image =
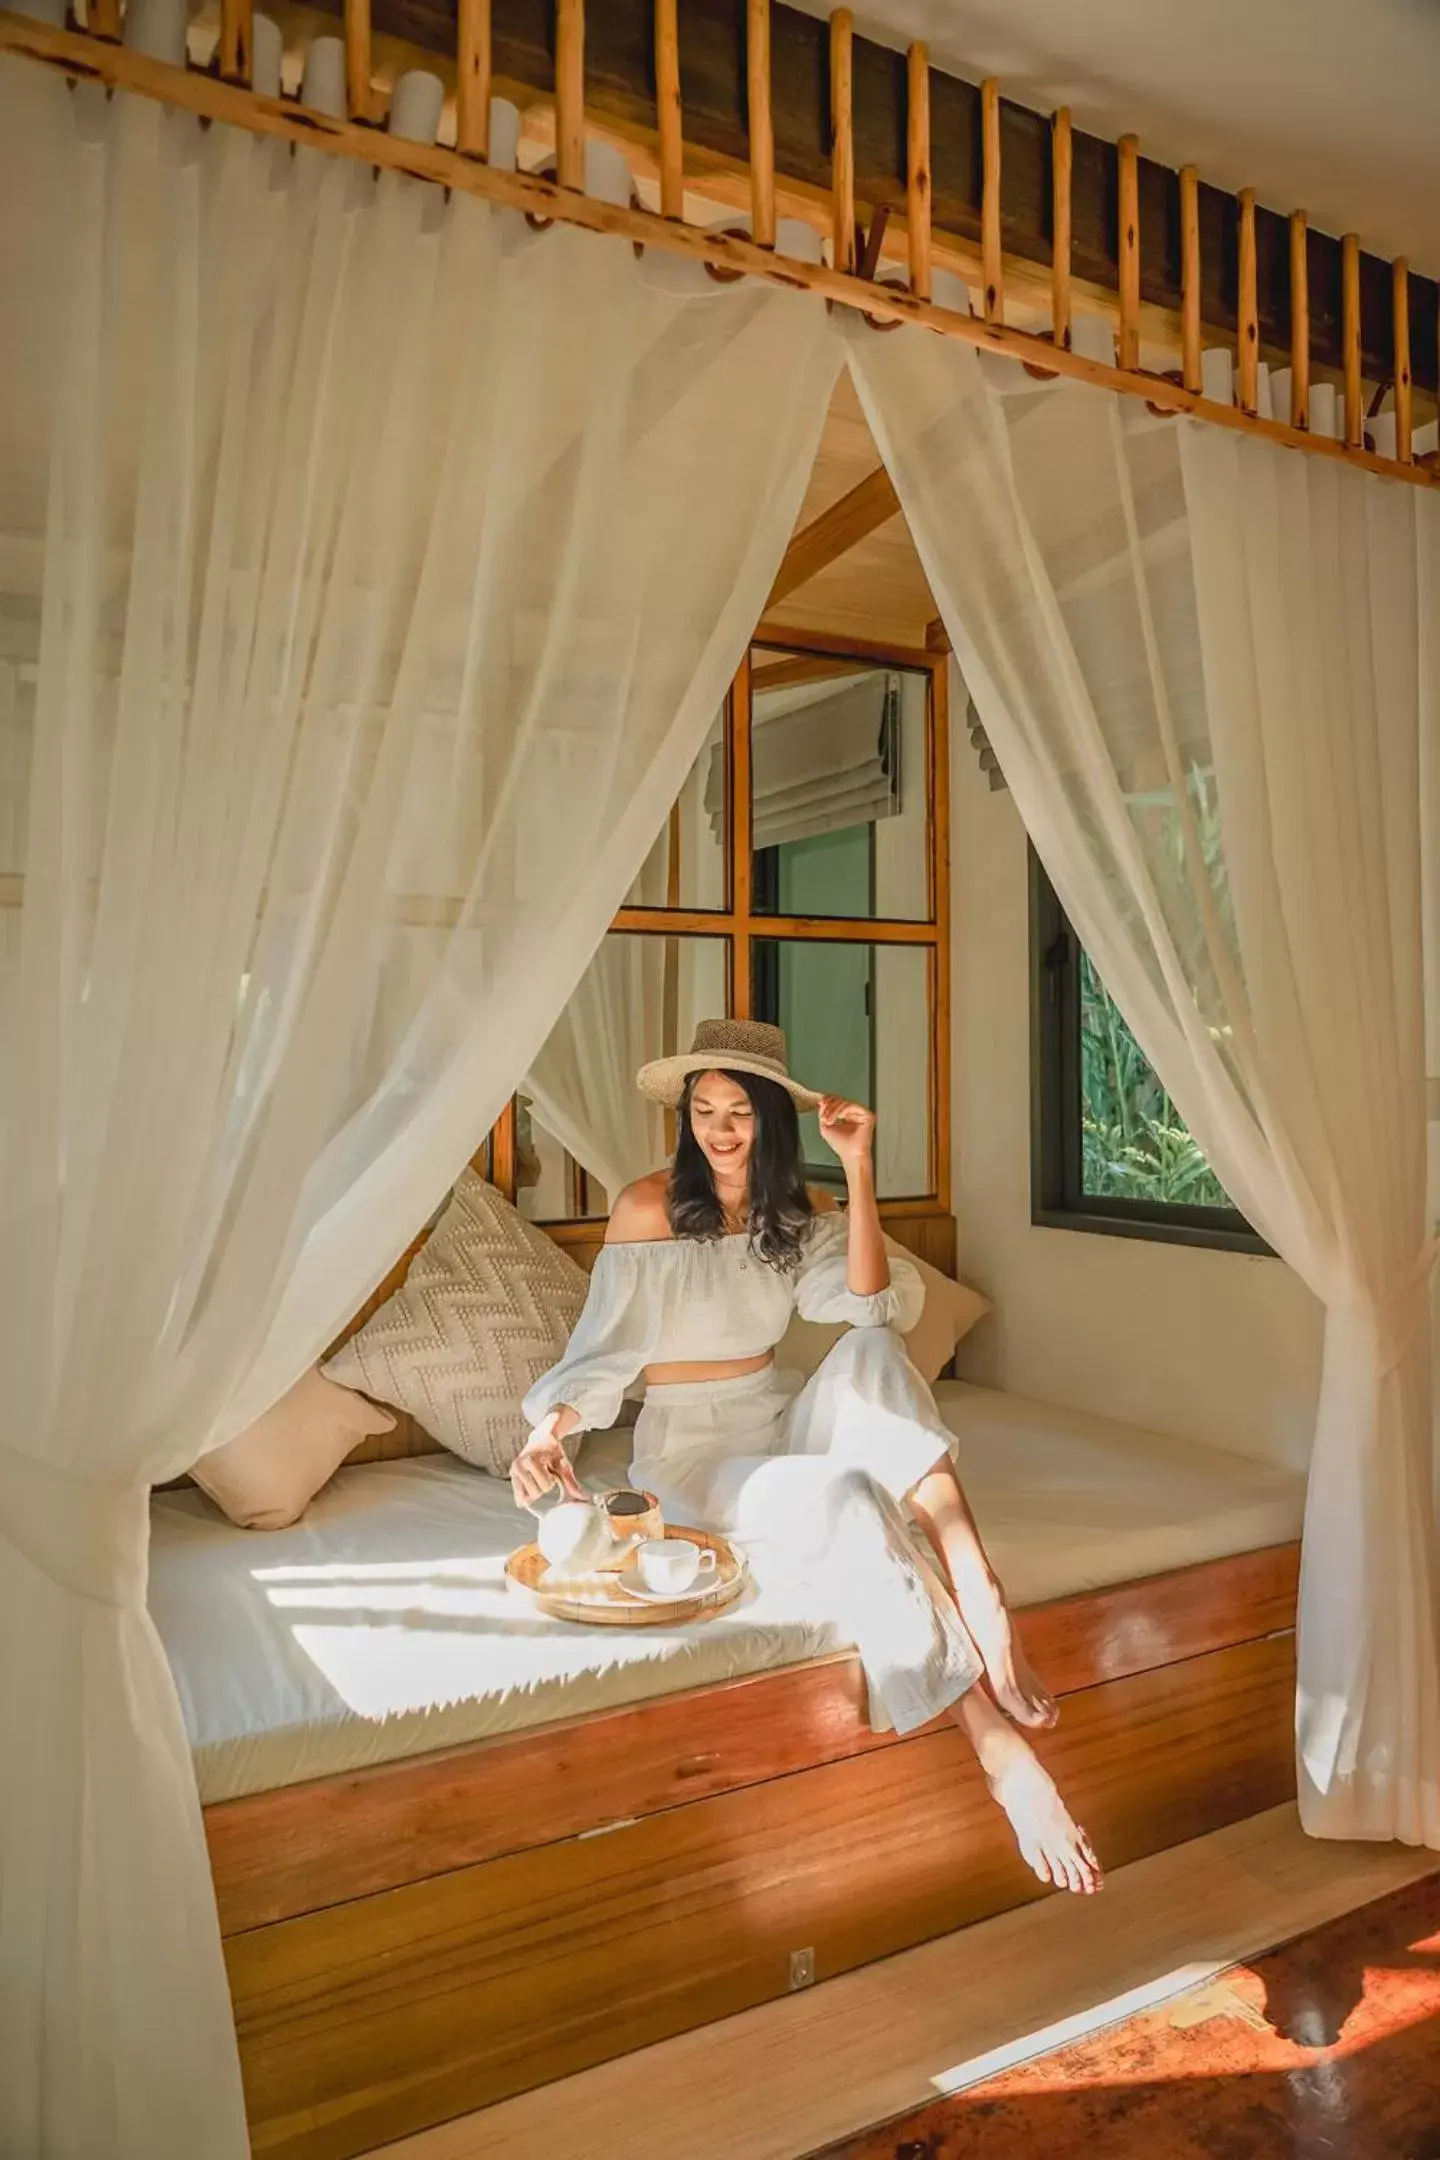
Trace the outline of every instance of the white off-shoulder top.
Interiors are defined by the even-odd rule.
[[[918,1322],[924,1302],[923,1282],[909,1261],[890,1253],[890,1285],[871,1296],[852,1294],[846,1283],[848,1228],[845,1216],[835,1211],[814,1218],[798,1269],[785,1274],[754,1255],[746,1232],[707,1242],[683,1239],[620,1243],[603,1246],[592,1272],[587,1300],[563,1357],[525,1396],[523,1411],[532,1428],[563,1404],[575,1410],[583,1430],[613,1425],[628,1388],[647,1365],[736,1361],[759,1357],[779,1344],[795,1311],[805,1320],[908,1330]]]

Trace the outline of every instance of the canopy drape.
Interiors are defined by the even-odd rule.
[[[1023,820],[1080,938],[1236,1205],[1327,1305],[1327,1334],[1307,1510],[1299,1621],[1298,1755],[1303,1822],[1317,1834],[1440,1844],[1440,1721],[1433,1534],[1418,750],[1421,712],[1436,695],[1425,618],[1434,605],[1436,500],[1426,492],[1199,422],[1156,417],[1140,401],[1070,382],[1039,383],[1017,366],[949,341],[854,331],[850,362],[967,683]],[[1228,393],[1229,357],[1213,355],[1208,389]],[[1312,424],[1332,427],[1334,391],[1318,390]]]
[[[145,1608],[147,1491],[266,1407],[324,1348],[443,1194],[551,1029],[691,767],[758,615],[798,512],[839,357],[823,313],[780,291],[659,278],[630,248],[323,158],[0,60],[0,524],[0,1368],[0,2151],[37,2160],[218,2160],[246,2149],[234,2042],[201,1824],[174,1687]]]

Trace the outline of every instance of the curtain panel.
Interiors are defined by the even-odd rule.
[[[1440,1727],[1433,1534],[1418,749],[1421,713],[1433,703],[1436,501],[1425,492],[1199,422],[1156,417],[1141,402],[1070,382],[1039,383],[1018,366],[936,338],[876,336],[852,332],[850,362],[984,728],[1060,900],[1161,1078],[1235,1202],[1327,1306],[1326,1348],[1308,1497],[1299,1622],[1298,1756],[1302,1818],[1314,1833],[1440,1845]],[[1311,424],[1333,432],[1334,390],[1316,390]],[[1229,395],[1229,355],[1209,355],[1207,388]]]
[[[759,613],[800,506],[839,357],[825,316],[794,295],[659,274],[632,249],[232,131],[1,60],[0,346],[0,1366],[0,2151],[33,2160],[226,2160],[246,2148],[235,2048],[198,1806],[174,1687],[145,1608],[147,1492],[264,1409],[316,1358],[440,1199],[554,1024],[692,765]]]

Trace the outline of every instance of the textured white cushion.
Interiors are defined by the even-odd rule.
[[[482,1470],[504,1477],[528,1434],[519,1406],[530,1385],[559,1360],[585,1301],[587,1277],[548,1237],[525,1222],[501,1195],[467,1168],[400,1288],[322,1368],[327,1376],[406,1411],[441,1444]]]
[[[192,1468],[192,1480],[235,1524],[246,1529],[275,1531],[293,1524],[362,1439],[394,1430],[394,1416],[312,1368],[265,1413],[234,1438],[203,1456]]]
[[[991,1301],[973,1287],[948,1277],[887,1236],[886,1250],[908,1261],[918,1271],[925,1289],[925,1303],[920,1320],[904,1338],[912,1362],[929,1383],[937,1381],[962,1337],[993,1309]],[[845,1329],[843,1325],[808,1322],[795,1317],[775,1353],[778,1366],[811,1377]]]

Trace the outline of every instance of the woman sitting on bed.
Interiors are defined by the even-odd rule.
[[[627,1389],[643,1371],[648,1389],[636,1428],[632,1483],[655,1492],[668,1518],[722,1530],[800,1571],[859,1653],[868,1682],[872,1727],[907,1732],[947,1712],[971,1739],[992,1793],[1011,1821],[1026,1860],[1041,1880],[1084,1893],[1100,1887],[1100,1867],[1017,1725],[1050,1726],[1057,1709],[1028,1666],[954,1470],[952,1438],[899,1336],[917,1321],[924,1290],[912,1266],[888,1257],[876,1204],[869,1111],[801,1088],[788,1074],[781,1031],[752,1022],[705,1021],[690,1054],[647,1065],[637,1078],[643,1093],[679,1112],[675,1166],[634,1183],[616,1201],[583,1312],[562,1361],[530,1391],[524,1411],[534,1429],[511,1474],[517,1499],[528,1506],[557,1483],[582,1498],[564,1443],[581,1431],[613,1425]],[[847,1173],[848,1215],[818,1208],[803,1184],[797,1108],[819,1108],[821,1131]],[[776,1369],[773,1355],[795,1309],[806,1319],[851,1324],[807,1385]],[[927,1534],[952,1595],[919,1560],[906,1529],[907,1504]]]

